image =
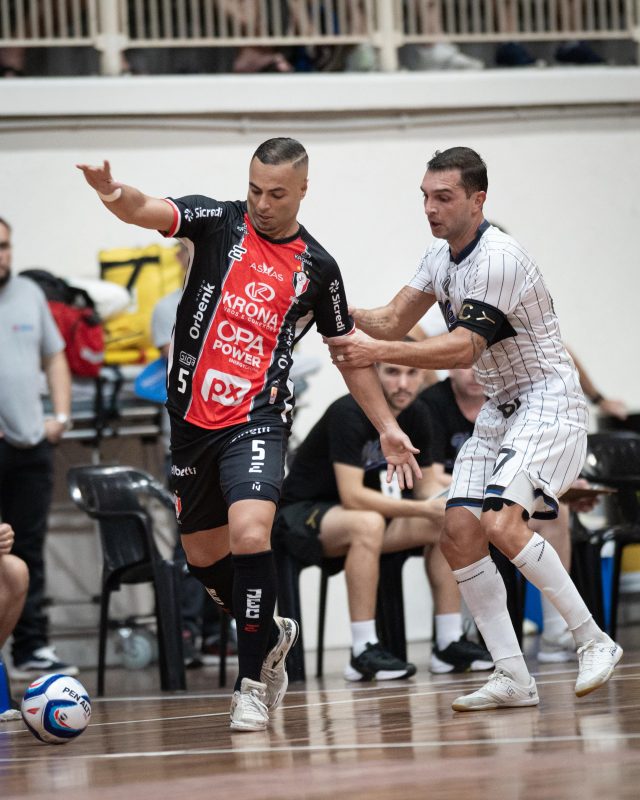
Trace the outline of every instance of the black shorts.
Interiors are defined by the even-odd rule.
[[[323,560],[322,544],[319,538],[321,520],[329,509],[338,505],[340,501],[323,501],[314,500],[296,502],[281,507],[277,514],[272,535],[272,544],[283,548],[288,552],[298,561],[305,566],[320,565]]]
[[[250,499],[268,500],[278,505],[283,477],[289,431],[288,427],[270,422],[262,424],[253,422],[216,430],[203,429],[171,416],[171,466],[169,484],[175,496],[176,512],[180,533],[185,534],[225,525],[228,521],[228,507],[239,500]]]

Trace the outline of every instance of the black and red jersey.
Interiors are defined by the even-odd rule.
[[[344,335],[353,329],[338,264],[302,226],[294,236],[275,241],[257,232],[249,220],[245,201],[220,202],[201,195],[168,200],[174,210],[174,223],[164,235],[180,239],[190,251],[190,264],[178,310],[169,359],[167,409],[198,427],[217,429],[251,421],[270,420],[276,414],[289,425],[294,402],[293,385],[289,378],[293,346],[314,320],[320,333],[328,337]]]

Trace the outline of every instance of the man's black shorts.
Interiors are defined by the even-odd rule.
[[[171,416],[171,467],[169,485],[175,496],[176,512],[180,533],[185,534],[225,525],[228,521],[228,507],[238,500],[251,499],[269,500],[278,505],[283,476],[289,430],[285,425],[249,423],[218,430],[203,429]]]
[[[322,545],[319,538],[321,521],[325,513],[334,506],[339,505],[339,501],[323,501],[314,500],[295,502],[280,508],[277,514],[273,529],[272,540],[273,545],[281,547],[291,554],[295,559],[306,566],[320,565],[323,559]]]

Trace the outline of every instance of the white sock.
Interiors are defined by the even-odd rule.
[[[487,556],[481,560],[461,569],[453,571],[461,594],[476,623],[496,666],[503,666],[520,685],[529,685],[530,677],[507,608],[507,594],[503,580],[490,556]]]
[[[351,623],[352,643],[353,656],[357,657],[365,650],[368,643],[373,644],[378,643],[378,638],[376,633],[375,620],[360,621]]]
[[[435,614],[435,629],[436,645],[439,651],[447,648],[451,643],[456,642],[462,637],[462,618],[460,613],[450,613],[446,614]]]
[[[564,619],[572,632],[577,646],[580,646],[589,640],[602,641],[608,640],[607,636],[597,625],[552,545],[535,532],[528,543],[512,562],[521,573],[548,598]]]
[[[545,595],[541,593],[540,596],[541,600],[543,623],[543,632],[545,639],[553,641],[558,640],[568,629],[567,623],[556,608]]]

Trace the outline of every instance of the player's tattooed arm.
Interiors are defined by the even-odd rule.
[[[488,343],[486,339],[481,335],[473,331],[466,331],[469,335],[470,343],[472,351],[472,363],[475,363],[480,357],[486,348]]]
[[[386,306],[370,309],[354,308],[350,310],[358,328],[374,338],[392,341],[400,339],[407,334],[422,317],[435,301],[434,296],[405,285]]]

